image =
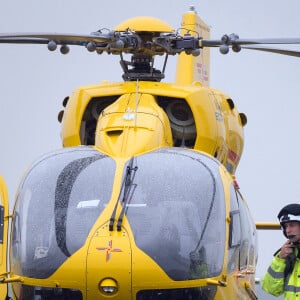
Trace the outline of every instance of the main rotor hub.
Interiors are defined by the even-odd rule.
[[[149,17],[141,16],[143,17],[137,17],[126,20],[115,27],[114,31],[120,31],[120,32],[129,30],[137,32],[146,32],[171,33],[175,31],[169,24],[157,18]]]

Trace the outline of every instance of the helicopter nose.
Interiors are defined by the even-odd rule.
[[[98,228],[93,235],[88,249],[87,260],[87,299],[107,299],[108,296],[111,299],[131,299],[131,247],[127,232],[125,230],[119,231],[109,231],[109,226],[107,224]]]

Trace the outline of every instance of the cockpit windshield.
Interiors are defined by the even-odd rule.
[[[13,260],[12,269],[16,269],[20,275],[38,278],[45,278],[51,275],[64,261],[84,244],[90,230],[110,199],[115,171],[115,164],[114,160],[89,147],[78,147],[65,149],[51,153],[43,157],[30,168],[19,188],[14,214],[12,249]]]
[[[219,275],[223,265],[225,242],[225,204],[223,187],[219,172],[219,164],[214,160],[204,155],[188,150],[170,148],[149,153],[136,157],[128,163],[135,173],[129,198],[122,204],[126,206],[126,215],[134,234],[136,245],[156,261],[165,272],[174,280],[184,280],[211,277]]]

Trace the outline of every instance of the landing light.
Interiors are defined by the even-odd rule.
[[[116,293],[118,290],[117,282],[114,279],[108,278],[104,279],[99,283],[99,288],[102,293],[109,295]]]

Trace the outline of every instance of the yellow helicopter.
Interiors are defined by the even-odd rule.
[[[12,283],[12,299],[139,299],[256,299],[254,281],[257,252],[255,224],[236,183],[234,175],[243,151],[243,127],[247,122],[246,115],[238,111],[232,99],[220,91],[209,88],[209,47],[219,47],[223,54],[230,49],[238,51],[243,47],[283,54],[299,56],[297,51],[260,48],[257,44],[299,43],[299,39],[261,40],[241,40],[235,35],[226,35],[220,40],[210,40],[208,27],[192,9],[183,15],[181,32],[177,32],[168,24],[155,18],[143,17],[134,18],[121,23],[112,31],[101,30],[89,35],[30,34],[0,35],[0,43],[23,43],[46,44],[51,52],[60,44],[62,53],[68,53],[68,45],[84,46],[92,52],[120,55],[124,82],[116,83],[107,82],[78,88],[71,96],[63,101],[64,110],[58,115],[62,125],[63,149],[45,155],[35,162],[25,174],[18,191],[13,217],[8,215],[7,196],[4,180],[0,181],[2,206],[1,283],[1,297],[6,297],[8,284]],[[178,55],[178,65],[175,83],[163,83],[165,65],[169,55]],[[8,218],[12,218],[9,269],[6,265]],[[162,70],[154,67],[154,58],[166,55]],[[258,227],[272,227],[269,223]],[[131,56],[128,62],[124,56]]]

